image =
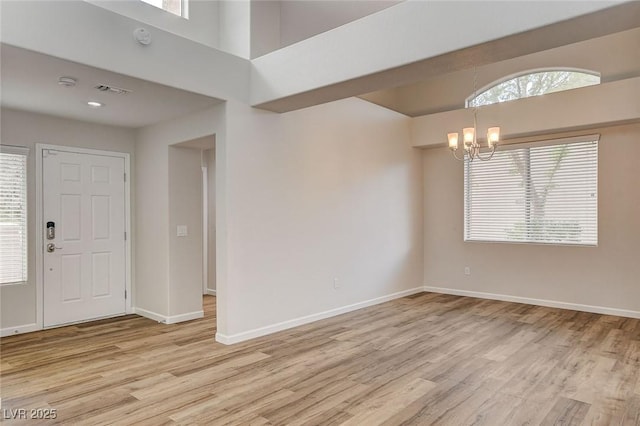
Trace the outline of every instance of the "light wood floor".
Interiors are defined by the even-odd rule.
[[[164,325],[134,316],[2,338],[1,387],[3,409],[55,408],[60,424],[120,424],[357,425],[396,424],[487,425],[561,424],[640,425],[640,320],[461,297],[425,293],[391,302],[233,346],[215,344],[215,297],[205,296],[206,318],[177,325]]]

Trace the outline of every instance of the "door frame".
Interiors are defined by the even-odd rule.
[[[208,267],[208,251],[209,247],[208,216],[208,168],[204,163],[202,157],[205,150],[201,150],[202,189],[202,220],[203,230],[202,234],[203,238],[202,250],[203,264],[203,274],[202,291],[203,295],[207,295],[209,290],[208,287],[208,276],[209,272]]]
[[[65,152],[83,154],[110,156],[124,159],[126,176],[124,197],[125,209],[125,230],[126,234],[125,249],[125,287],[126,291],[125,308],[125,314],[133,314],[132,303],[132,285],[131,262],[132,256],[131,245],[132,238],[131,227],[131,209],[130,188],[131,182],[130,157],[129,153],[64,146],[36,143],[35,158],[36,162],[35,175],[36,192],[35,203],[36,222],[35,231],[36,271],[36,323],[39,329],[44,329],[44,303],[43,299],[44,273],[44,257],[43,196],[43,166],[42,157],[43,151],[48,149]]]

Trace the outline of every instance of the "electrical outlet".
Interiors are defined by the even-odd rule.
[[[471,275],[470,267],[469,266],[465,266],[464,270],[464,274],[467,275]]]
[[[333,283],[334,289],[338,289],[340,288],[340,284],[338,278],[334,278],[334,282]]]

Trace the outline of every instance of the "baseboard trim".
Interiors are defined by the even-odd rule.
[[[166,324],[173,324],[192,320],[202,318],[204,317],[204,310],[199,310],[201,311],[196,311],[188,313],[172,316],[166,317]]]
[[[136,307],[133,308],[133,313],[144,317],[161,323],[166,323],[168,317],[142,308]]]
[[[5,337],[13,335],[26,333],[36,331],[42,330],[42,328],[35,323],[31,323],[33,324],[28,324],[10,327],[0,329],[0,337]]]
[[[204,317],[204,312],[203,310],[172,316],[167,316],[159,314],[155,312],[140,308],[136,307],[133,309],[133,313],[153,320],[161,323],[168,324],[173,324],[192,320],[197,319]]]
[[[579,304],[551,300],[530,298],[517,296],[480,292],[440,287],[425,286],[423,291],[428,292],[455,295],[494,300],[527,304],[532,305],[556,308],[578,311],[640,319],[640,311],[636,311],[614,308],[598,306]]]
[[[260,337],[320,320],[332,317],[360,309],[419,293],[425,290],[421,287],[414,288],[394,293],[384,296],[336,308],[302,317],[297,318],[239,333],[231,335],[225,335],[220,333],[216,333],[216,341],[225,345],[229,345]]]
[[[216,291],[215,289],[211,290],[213,289],[207,289],[206,292],[207,295],[211,295],[215,296],[216,295]]]
[[[215,337],[216,342],[226,345],[232,345],[232,344],[240,342],[241,340],[234,341],[229,337],[218,332],[216,332]]]

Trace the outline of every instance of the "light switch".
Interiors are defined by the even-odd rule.
[[[177,236],[180,237],[184,237],[188,235],[187,225],[178,225],[177,228]]]

